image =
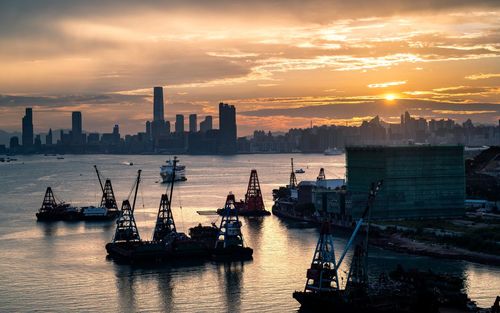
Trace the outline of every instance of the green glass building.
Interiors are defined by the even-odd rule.
[[[372,212],[372,218],[378,219],[417,218],[458,216],[465,214],[465,182],[464,151],[463,146],[449,146],[411,145],[409,146],[355,146],[346,148],[347,185],[350,201],[348,212],[355,218],[359,217],[365,208],[371,183],[383,179],[383,185],[376,198]]]

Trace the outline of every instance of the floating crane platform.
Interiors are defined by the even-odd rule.
[[[76,221],[80,219],[81,212],[78,208],[74,207],[69,204],[62,201],[58,201],[54,195],[51,187],[47,187],[43,202],[41,207],[36,215],[38,221]]]
[[[238,202],[234,201],[234,206],[237,210],[239,216],[267,216],[272,214],[268,211],[265,208],[257,172],[254,168],[251,172],[247,189],[245,196],[245,201],[241,200]],[[217,214],[221,215],[225,215],[225,208],[217,209]]]

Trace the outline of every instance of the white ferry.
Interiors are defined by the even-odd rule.
[[[160,167],[160,174],[162,178],[162,182],[164,183],[171,182],[172,180],[174,162],[170,159],[166,161],[166,164]],[[175,171],[175,181],[186,181],[187,179],[185,175],[185,166],[179,163],[177,163]]]
[[[334,148],[330,148],[325,150],[324,153],[324,155],[340,155],[344,153],[341,149],[337,149],[335,146]]]

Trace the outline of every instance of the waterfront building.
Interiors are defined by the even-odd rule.
[[[197,115],[195,114],[190,114],[189,117],[189,132],[194,133],[198,132],[197,131]]]
[[[176,115],[175,128],[175,132],[179,134],[185,133],[184,132],[184,115],[180,114],[178,114]]]
[[[458,146],[408,145],[410,146],[352,146],[346,148],[347,188],[350,195],[351,207],[349,213],[355,218],[360,217],[365,207],[371,183],[383,180],[383,185],[376,199],[371,214],[374,219],[411,218],[459,216],[464,215],[465,190],[464,147]]]
[[[226,104],[221,102],[219,105],[219,134],[220,138],[219,143],[218,152],[222,154],[237,154],[237,136],[236,113],[236,108],[232,105]]]
[[[33,124],[33,117],[32,108],[26,108],[25,111],[25,115],[22,119],[22,145],[25,147],[31,147],[33,144],[34,137]]]

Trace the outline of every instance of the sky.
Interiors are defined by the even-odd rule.
[[[152,86],[164,86],[166,118],[172,122],[177,114],[197,113],[199,122],[206,115],[217,116],[218,103],[222,101],[236,106],[238,117],[238,135],[248,135],[255,129],[278,131],[324,124],[356,125],[377,115],[390,124],[398,121],[401,113],[408,111],[413,115],[430,119],[451,118],[462,121],[468,118],[483,124],[497,124],[500,117],[500,1],[476,0],[406,1],[328,0],[209,1],[201,0],[140,1],[124,0],[52,0],[46,1],[0,0],[0,130],[19,131],[25,107],[33,107],[35,132],[46,132],[48,128],[71,128],[71,111],[83,111],[83,130],[109,132],[114,124],[119,124],[123,134],[143,131],[145,122],[152,119]]]

